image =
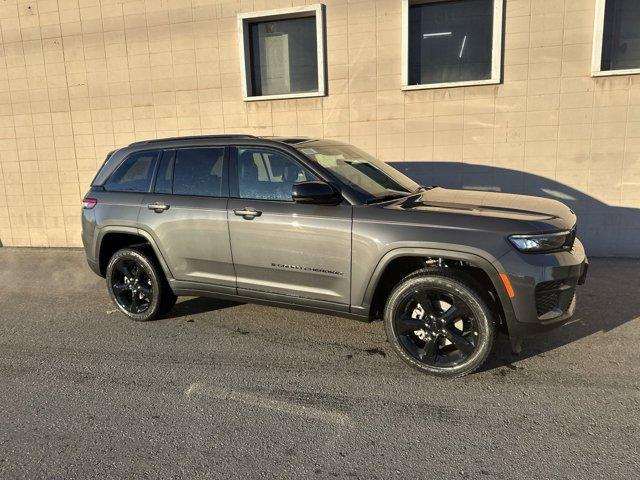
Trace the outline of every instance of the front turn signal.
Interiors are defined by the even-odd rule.
[[[509,276],[505,273],[499,273],[500,277],[504,286],[509,297],[510,298],[514,298],[515,296],[515,292],[510,281]]]

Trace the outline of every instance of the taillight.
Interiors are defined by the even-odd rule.
[[[82,205],[84,209],[90,209],[94,208],[97,203],[97,199],[86,197],[82,200]]]

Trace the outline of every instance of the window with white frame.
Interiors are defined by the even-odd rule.
[[[500,83],[501,67],[503,0],[403,0],[402,7],[403,44],[402,49],[402,88],[406,90],[427,88]]]
[[[259,12],[238,14],[238,20],[244,100],[256,100],[320,96],[325,94],[325,70],[323,5],[317,4]]]
[[[592,71],[593,75],[619,75],[640,73],[640,0],[597,0],[596,7],[594,45]]]

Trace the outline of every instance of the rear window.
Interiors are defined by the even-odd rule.
[[[104,188],[109,191],[132,192],[148,192],[151,184],[156,161],[160,151],[145,151],[132,154],[122,163],[105,183]]]
[[[98,177],[102,174],[106,167],[108,162],[111,157],[117,150],[112,150],[106,155],[105,159],[93,179],[91,183],[92,186],[96,184]]]
[[[193,148],[177,150],[175,156],[175,164],[173,168],[173,194],[183,195],[206,196],[218,197],[222,196],[224,154],[225,148]]]

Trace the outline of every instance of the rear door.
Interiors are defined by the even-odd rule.
[[[336,205],[306,205],[294,203],[291,197],[292,185],[299,181],[319,179],[294,158],[283,152],[262,147],[239,147],[234,151],[231,176],[233,198],[229,201],[229,226],[239,294],[272,299],[287,296],[283,301],[295,302],[295,297],[342,305],[348,308],[351,264],[351,229],[352,207],[346,204]]]
[[[181,148],[164,151],[156,173],[153,191],[145,196],[138,220],[140,228],[148,232],[154,239],[174,278],[178,280],[207,284],[222,292],[235,293],[235,275],[231,255],[227,217],[228,187],[228,148],[223,146]]]
[[[161,153],[160,149],[132,153],[120,164],[105,182],[101,188],[92,191],[91,196],[98,199],[99,208],[95,209],[96,223],[102,227],[113,225],[135,227],[142,199],[149,192],[157,162]]]

